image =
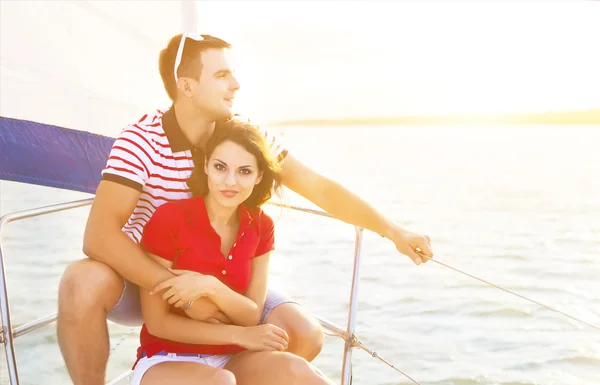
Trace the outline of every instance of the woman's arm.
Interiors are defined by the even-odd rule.
[[[244,328],[236,325],[214,324],[197,321],[170,312],[169,304],[157,295],[150,295],[148,290],[140,287],[140,294],[143,317],[149,332],[153,335],[161,338],[183,343],[204,344],[217,345],[240,344],[240,336]],[[172,266],[172,262],[148,253],[153,260],[163,266],[168,268]]]
[[[244,295],[235,292],[224,284],[217,280],[219,283],[213,293],[209,298],[216,303],[222,312],[225,313],[234,324],[244,326],[253,326],[259,323],[263,310],[267,290],[270,252],[268,252],[252,259],[252,270],[250,284]]]
[[[146,326],[149,332],[155,336],[177,342],[194,344],[227,345],[231,344],[255,351],[285,351],[288,347],[288,335],[283,329],[271,324],[249,327],[220,324],[214,324],[197,321],[171,313],[167,302],[159,296],[150,295],[147,289],[140,288],[142,311]],[[165,267],[171,267],[172,263],[155,255],[149,254],[152,259]]]

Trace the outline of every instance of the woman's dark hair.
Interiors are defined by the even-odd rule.
[[[212,136],[208,141],[205,150],[206,161],[210,158],[216,147],[225,142],[230,141],[239,145],[254,156],[257,162],[258,171],[262,173],[262,179],[254,188],[251,194],[244,203],[247,207],[259,207],[271,198],[273,192],[280,196],[281,183],[279,163],[272,155],[267,142],[257,126],[241,120],[231,119],[230,120],[217,122]],[[208,192],[208,178],[204,171],[204,163],[198,162],[187,182],[194,196],[205,196]]]

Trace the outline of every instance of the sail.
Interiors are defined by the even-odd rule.
[[[0,17],[0,44],[2,51],[0,62],[0,180],[8,180],[94,193],[114,139],[123,129],[149,111],[170,106],[159,74],[158,63],[159,54],[173,35],[183,32],[197,32],[197,9],[193,0],[162,2],[108,2],[104,1],[52,2],[2,2]]]
[[[0,16],[0,46],[2,50],[0,61],[0,116],[26,120],[116,137],[122,129],[149,111],[168,107],[170,102],[162,84],[158,67],[159,54],[173,36],[182,32],[197,32],[197,14],[195,1],[95,1],[51,1],[47,2],[13,1],[2,1]]]

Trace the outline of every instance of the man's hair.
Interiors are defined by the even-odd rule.
[[[207,161],[219,145],[227,141],[235,143],[242,147],[256,158],[258,169],[262,174],[262,179],[255,187],[244,203],[248,207],[259,207],[271,198],[273,192],[281,198],[281,184],[280,165],[270,152],[268,143],[255,125],[241,120],[231,119],[227,121],[218,121],[213,135],[207,143],[205,152]],[[198,162],[186,184],[191,188],[192,196],[205,196],[208,192],[208,178],[204,171],[204,162]]]
[[[184,43],[184,48],[180,64],[178,68],[178,77],[187,77],[199,80],[200,75],[202,68],[201,53],[209,49],[228,49],[232,47],[228,42],[210,35],[201,35],[204,40],[198,41],[188,37]],[[159,59],[159,69],[163,84],[168,95],[171,100],[175,102],[177,95],[177,91],[174,76],[174,67],[179,46],[182,38],[182,34],[178,34],[171,39],[166,47],[160,52]]]

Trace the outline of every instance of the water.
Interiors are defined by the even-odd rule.
[[[437,259],[600,326],[600,173],[600,127],[502,127],[297,127],[278,130],[290,150],[317,170],[341,182],[405,227],[430,234]],[[397,252],[391,243],[367,231],[363,248],[357,324],[358,337],[369,347],[424,384],[449,385],[600,384],[600,333],[560,316],[432,263],[417,267]],[[322,218],[268,208],[277,221],[276,253],[272,264],[271,284],[289,291],[311,312],[344,326],[351,279],[354,232],[351,226]],[[13,320],[15,326],[55,311],[58,281],[65,264],[80,257],[82,235],[88,207],[13,224],[4,233]],[[54,324],[18,339],[16,346],[22,384],[69,384],[56,342]],[[2,182],[1,213],[86,197],[88,195]],[[354,350],[354,384],[383,385],[409,384],[408,380],[360,350]],[[137,330],[110,324],[112,351],[107,375],[112,378],[132,365],[137,345]],[[340,378],[342,343],[337,338],[327,337],[325,349],[315,363],[330,377]],[[289,191],[285,195],[286,203],[307,203]],[[6,382],[5,360],[0,377]]]

